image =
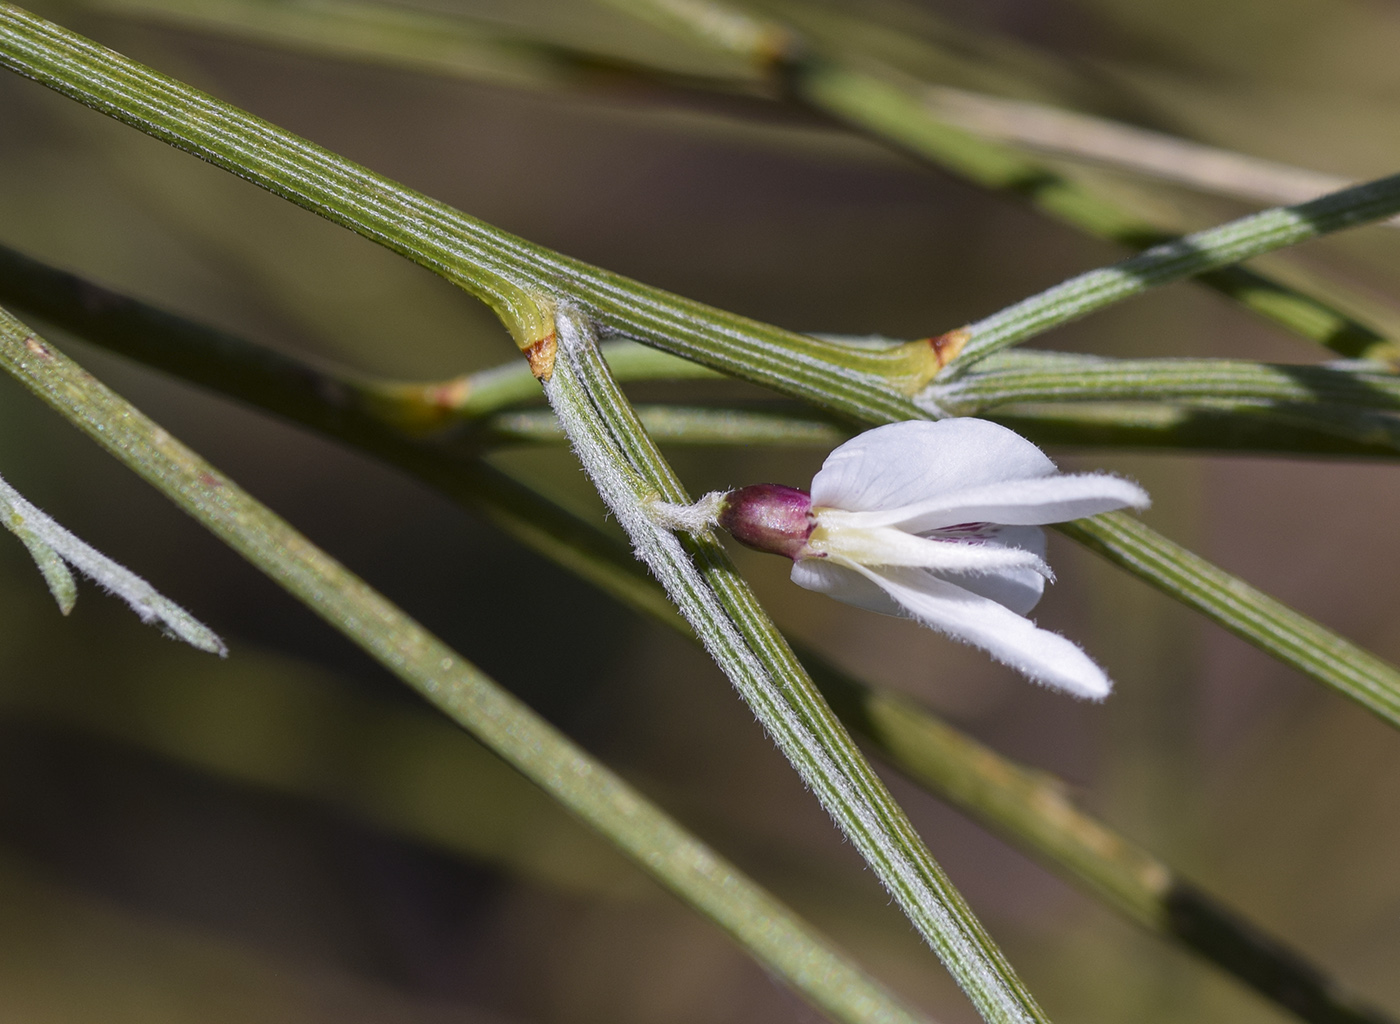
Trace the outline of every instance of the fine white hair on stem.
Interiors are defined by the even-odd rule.
[[[219,636],[184,609],[159,593],[145,580],[84,542],[36,507],[0,477],[0,515],[6,528],[24,543],[43,575],[63,614],[69,614],[76,600],[76,588],[69,566],[77,570],[107,591],[124,600],[144,623],[158,623],[165,632],[201,650],[227,656],[227,647]]]

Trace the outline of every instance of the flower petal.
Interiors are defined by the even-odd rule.
[[[858,572],[827,559],[802,559],[794,563],[791,573],[792,582],[806,589],[825,594],[841,602],[886,615],[903,616],[904,612],[896,601],[877,585]]]
[[[962,588],[995,601],[1019,615],[1026,615],[1037,605],[1042,596],[1047,580],[1043,573],[1030,569],[1008,569],[992,573],[965,573],[939,572],[937,576]],[[989,528],[983,535],[993,543],[1026,550],[1043,560],[1046,554],[1046,539],[1044,530],[1034,526],[1001,526]]]
[[[863,512],[851,517],[851,525],[861,527],[895,527],[911,533],[924,533],[965,523],[983,522],[1013,525],[1037,525],[1067,521],[1125,507],[1146,508],[1151,500],[1143,489],[1130,481],[1109,474],[1091,473],[1005,481],[967,488],[910,505]]]
[[[1111,691],[1111,683],[1104,672],[1075,644],[1062,636],[1036,627],[1032,622],[995,602],[917,569],[890,568],[877,573],[863,566],[851,567],[886,593],[907,615],[944,634],[986,650],[995,659],[1015,669],[1035,681],[1090,699],[1102,699]]]
[[[1042,557],[1027,548],[990,542],[979,536],[973,539],[922,537],[889,527],[855,527],[843,525],[847,517],[868,515],[825,509],[816,514],[817,526],[807,540],[807,550],[835,559],[873,566],[916,566],[938,573],[993,574],[1027,569],[1050,577],[1051,570]]]
[[[833,450],[811,483],[812,504],[851,511],[871,511],[912,505],[994,483],[1044,477],[1056,472],[1056,467],[1034,444],[1001,425],[973,418],[956,418],[933,422],[916,420],[886,425],[865,432]]]

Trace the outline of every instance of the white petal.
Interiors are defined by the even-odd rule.
[[[806,589],[825,594],[841,602],[883,614],[898,616],[904,615],[902,609],[884,590],[856,571],[826,559],[803,559],[794,562],[790,579],[796,584]]]
[[[891,568],[878,573],[856,565],[856,570],[890,596],[909,616],[946,635],[986,650],[993,658],[1017,670],[1033,680],[1089,699],[1102,699],[1111,691],[1111,683],[1104,672],[1076,645],[1060,635],[1037,628],[1032,622],[995,602],[917,569]]]
[[[1019,615],[1026,615],[1037,605],[1043,594],[1047,577],[1040,572],[1030,569],[1008,569],[993,573],[980,574],[940,572],[939,577],[967,590],[1000,603]],[[994,543],[1027,550],[1043,560],[1046,554],[1045,531],[1036,526],[1002,526],[993,528],[984,534]]]
[[[902,615],[901,607],[883,590],[860,573],[827,559],[806,559],[795,562],[790,576],[793,582],[807,589],[823,593],[845,603],[885,614]],[[1012,569],[990,574],[939,573],[941,577],[958,586],[1004,605],[1017,614],[1024,615],[1033,609],[1042,596],[1046,580],[1039,572],[1027,569]],[[1009,547],[1019,547],[1044,559],[1046,548],[1044,531],[1037,527],[998,527],[989,534],[996,542]]]
[[[945,539],[921,537],[890,527],[864,528],[843,526],[844,518],[852,514],[827,509],[817,513],[817,527],[806,542],[810,550],[841,560],[869,565],[916,566],[940,573],[946,572],[988,574],[1019,570],[1028,570],[1050,576],[1052,572],[1042,558],[1029,549],[974,539]]]
[[[1006,481],[967,488],[902,507],[889,507],[883,510],[862,512],[851,518],[851,525],[868,527],[891,526],[913,533],[924,533],[961,524],[982,522],[1015,525],[1037,525],[1067,521],[1125,507],[1146,508],[1151,500],[1142,488],[1130,481],[1107,474],[1091,473]]]
[[[1033,444],[1004,426],[973,418],[956,418],[933,422],[917,420],[891,424],[866,431],[832,451],[811,483],[813,505],[853,511],[879,510],[912,505],[988,484],[1048,476],[1056,472],[1054,464]]]

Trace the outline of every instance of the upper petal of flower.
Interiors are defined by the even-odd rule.
[[[868,430],[832,451],[811,483],[812,505],[855,511],[898,508],[994,483],[1044,477],[1056,473],[1056,466],[1034,444],[1001,425],[973,418],[957,418],[938,421],[905,421]]]
[[[965,488],[904,506],[862,512],[849,517],[851,526],[868,528],[893,527],[912,533],[923,533],[964,523],[986,522],[1013,525],[1039,525],[1067,521],[1125,507],[1146,508],[1151,500],[1141,487],[1125,479],[1102,473],[1090,473],[1011,480]]]
[[[1036,627],[1031,621],[999,604],[918,569],[891,567],[877,571],[861,566],[851,567],[882,591],[909,616],[944,634],[986,650],[991,656],[1033,680],[1089,699],[1103,699],[1112,689],[1107,675],[1073,642],[1057,634]]]

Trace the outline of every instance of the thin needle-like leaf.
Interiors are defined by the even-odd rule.
[[[84,542],[29,502],[4,480],[0,478],[0,523],[23,541],[40,569],[62,613],[67,616],[76,602],[76,586],[67,566],[71,566],[110,593],[124,601],[143,622],[158,624],[167,634],[206,652],[227,656],[227,648],[218,635],[184,609],[160,593],[145,580]]]
[[[1275,657],[1362,705],[1390,724],[1400,727],[1400,670],[1321,625],[1121,513],[1110,513],[1088,519],[1057,525],[1057,529],[1131,571]]]

